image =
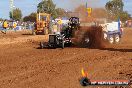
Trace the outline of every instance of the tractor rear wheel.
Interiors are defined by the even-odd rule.
[[[84,42],[84,47],[91,47],[93,43],[93,41],[92,36],[91,38],[89,33],[88,35],[84,35],[84,40],[83,38]]]

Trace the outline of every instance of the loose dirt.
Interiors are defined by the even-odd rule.
[[[40,41],[47,41],[47,37],[43,35],[35,36],[29,34],[31,33],[24,32],[26,33],[21,32],[11,33],[7,33],[6,35],[0,34],[0,43],[1,41],[0,48],[0,88],[82,88],[79,82],[79,80],[81,76],[81,69],[84,68],[88,73],[88,77],[92,80],[108,80],[123,79],[121,80],[128,79],[132,79],[132,38],[131,40],[132,34],[132,29],[124,29],[124,31],[121,43],[116,45],[106,46],[105,48],[101,49],[91,49],[83,47],[67,47],[64,49],[59,48],[55,49],[36,49],[40,46],[38,45]],[[100,87],[95,86],[91,86],[87,88],[119,88],[114,86],[105,87],[99,86]],[[28,41],[26,39],[30,39],[34,41],[35,42]],[[19,39],[19,42],[15,42],[18,41]],[[128,88],[132,88],[132,85],[131,87]]]
[[[105,48],[106,44],[108,44],[108,42],[104,41],[103,37],[103,33],[102,28],[101,26],[90,26],[92,27],[82,26],[84,27],[79,27],[81,28],[77,31],[76,31],[74,39],[74,43],[79,47],[83,47],[94,48]],[[90,42],[86,42],[86,39],[90,39],[88,41]]]

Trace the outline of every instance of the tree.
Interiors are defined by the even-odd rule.
[[[125,22],[127,20],[131,19],[131,15],[129,14],[127,13],[129,12],[123,11],[124,12],[120,12],[115,16],[115,20],[118,20],[119,17],[121,21]]]
[[[37,7],[37,12],[43,12],[51,14],[52,17],[55,18],[57,17],[56,6],[53,2],[52,0],[44,0],[40,2]]]
[[[122,0],[110,0],[112,1],[108,1],[105,6],[106,9],[108,13],[108,18],[112,20],[117,20],[119,18],[122,20],[120,21],[125,21],[130,18],[130,16],[127,12],[123,10],[124,4]]]
[[[122,0],[111,0],[113,1],[108,1],[105,6],[106,10],[110,13],[108,14],[115,15],[118,13],[123,11],[123,8],[124,4]]]
[[[23,19],[24,22],[30,21],[31,22],[36,22],[36,19],[37,13],[32,13],[28,16],[25,16]]]
[[[2,17],[1,19],[0,17],[0,21],[3,21]]]
[[[11,19],[20,21],[22,17],[22,13],[20,9],[18,8],[17,8],[13,10],[13,15],[12,17],[12,12],[9,12],[10,17]]]
[[[85,5],[81,5],[77,7],[76,7],[74,11],[81,14],[81,15],[78,16],[81,18],[86,18],[86,11],[87,13],[86,6]]]
[[[67,12],[63,9],[61,8],[57,8],[56,10],[58,18],[59,17],[63,17],[68,16]]]

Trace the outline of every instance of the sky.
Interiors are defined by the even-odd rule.
[[[104,7],[106,3],[107,2],[110,0],[53,0],[53,1],[56,5],[56,7],[64,8],[65,10],[70,11],[74,10],[75,8],[81,4],[85,4],[86,2],[88,3],[88,7],[96,8],[100,7]],[[14,8],[18,8],[21,9],[23,16],[23,17],[28,15],[32,12],[36,12],[37,6],[37,4],[41,1],[43,0],[14,0]],[[0,0],[0,18],[10,19],[9,18],[10,4],[10,0]],[[132,0],[123,0],[124,2],[124,10],[130,12],[128,13],[132,15]]]

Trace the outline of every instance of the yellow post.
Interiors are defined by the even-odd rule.
[[[91,17],[92,9],[93,8],[87,8],[88,17]]]

